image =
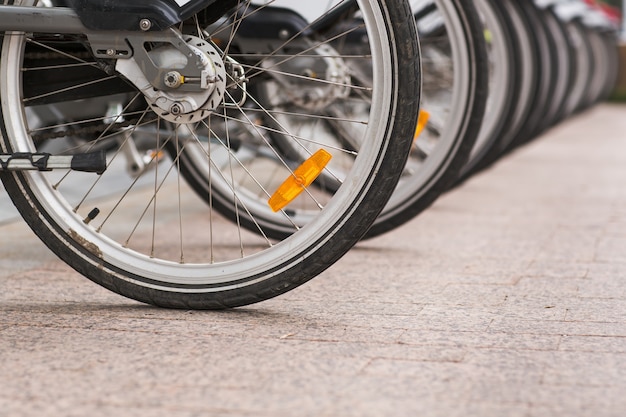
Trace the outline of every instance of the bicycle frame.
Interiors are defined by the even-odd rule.
[[[231,7],[233,0],[176,0],[177,6],[164,0],[134,0],[134,2],[93,0],[59,0],[56,6],[70,6],[68,7],[40,8],[29,6],[22,6],[4,5],[0,6],[0,31],[37,31],[45,33],[87,33],[87,29],[94,31],[137,31],[141,32],[156,31],[162,31],[194,15],[198,12],[216,3],[217,15],[222,10],[219,6]]]
[[[187,44],[179,33],[170,29],[155,31],[154,26],[162,26],[163,20],[157,20],[158,24],[153,24],[153,19],[141,18],[132,15],[131,19],[139,19],[138,31],[120,31],[118,27],[110,30],[96,30],[86,27],[78,14],[72,8],[62,7],[47,8],[16,6],[0,6],[0,31],[12,31],[69,34],[85,34],[89,40],[95,58],[112,59],[129,59],[133,57],[138,59],[146,76],[155,88],[169,89],[164,80],[167,69],[158,68],[148,57],[144,46],[145,42],[155,42],[170,43],[188,57],[188,64],[183,70],[183,74],[191,79],[201,79],[202,75],[201,69],[202,65],[201,60]],[[174,24],[179,22],[182,15],[169,20]],[[188,91],[197,91],[196,87],[192,85]],[[182,91],[188,90],[182,87]]]
[[[23,6],[12,6],[0,5],[0,32],[11,31],[33,32],[54,33],[87,33],[88,29],[83,24],[74,10],[65,7],[53,8],[43,8]]]
[[[208,89],[214,81],[207,71],[201,57],[190,47],[179,31],[171,28],[202,10],[204,23],[211,23],[228,9],[237,5],[238,0],[176,0],[178,7],[161,0],[136,0],[133,4],[105,2],[101,0],[58,0],[62,7],[47,7],[0,5],[0,32],[26,32],[60,34],[80,34],[86,36],[94,57],[110,62],[117,60],[116,68],[137,86],[151,85],[150,90],[176,91],[193,94]],[[157,66],[151,58],[145,46],[149,43],[159,43],[170,44],[187,58],[186,66],[175,71]],[[83,165],[64,160],[58,165],[33,163],[34,160],[50,161],[50,155],[29,154],[18,157],[14,155],[4,155],[7,162],[0,164],[0,171],[8,170],[66,168],[70,165],[72,169]],[[334,12],[309,27],[314,31],[320,33],[332,27],[336,20],[356,4],[356,0],[345,0]],[[95,166],[81,169],[102,173],[103,156],[95,155],[88,159]],[[307,25],[287,14],[282,17],[295,25],[295,34]],[[186,81],[173,86],[168,78],[174,72]],[[281,9],[276,9],[280,17]]]
[[[150,31],[166,25],[174,24],[182,20],[188,13],[170,13],[169,20],[159,16],[159,7],[166,3],[160,1],[152,3],[152,8],[146,8],[146,15],[158,17],[150,19],[130,15],[130,19],[139,19],[140,23],[136,31],[128,31],[120,32],[119,27],[113,26],[110,31],[90,29],[85,25],[76,11],[68,7],[41,8],[37,7],[0,5],[0,32],[30,32],[64,34],[84,34],[89,39],[95,56],[105,58],[129,59],[135,56],[142,63],[145,75],[153,80],[152,85],[164,88],[164,73],[168,70],[157,68],[149,58],[143,46],[145,42],[154,41],[170,43],[190,57],[188,64],[184,70],[186,75],[201,77],[202,73],[197,64],[199,58],[191,51],[178,33],[172,30],[160,31]],[[56,168],[102,173],[106,167],[106,158],[102,152],[73,156],[56,156],[45,153],[0,154],[0,171],[29,170],[47,171]],[[194,1],[195,7],[205,7],[207,2]],[[199,87],[192,85],[191,90]],[[84,8],[83,12],[92,10]]]
[[[135,0],[136,6],[123,4],[114,6],[112,10],[99,10],[98,8],[102,1],[94,0],[68,0],[75,3],[76,7],[65,7],[41,8],[30,6],[16,6],[0,5],[0,32],[9,31],[33,31],[45,33],[80,33],[87,34],[99,31],[126,31],[130,32],[163,31],[215,3],[216,12],[215,17],[221,15],[225,8],[237,6],[237,0],[176,0],[184,5],[178,11],[162,0],[143,0],[149,3],[144,3],[140,0]],[[333,26],[339,18],[356,6],[356,0],[345,0],[338,5],[327,16],[311,24],[311,29],[315,32],[324,32]],[[125,17],[120,21],[119,16]],[[101,19],[96,20],[93,15]]]

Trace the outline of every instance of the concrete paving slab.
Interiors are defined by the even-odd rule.
[[[153,308],[121,297],[96,286],[54,258],[22,222],[8,221],[0,227],[5,243],[0,250],[0,417],[48,416],[390,416],[463,417],[623,416],[626,409],[626,123],[626,107],[603,105],[565,123],[440,199],[433,207],[400,230],[360,244],[332,268],[309,283],[281,297],[254,306],[222,312],[174,311]]]

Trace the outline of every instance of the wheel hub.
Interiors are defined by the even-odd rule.
[[[148,57],[160,71],[163,83],[169,89],[158,89],[147,79],[138,63],[134,58],[117,60],[116,69],[130,80],[144,95],[152,110],[162,118],[173,123],[184,124],[197,122],[205,118],[223,102],[226,86],[227,78],[225,65],[218,50],[211,42],[195,36],[186,36],[185,40],[190,48],[200,59],[202,67],[202,76],[198,79],[188,78],[179,72],[187,65],[187,57],[171,44],[165,44],[157,47],[148,52]]]
[[[312,112],[318,112],[323,111],[336,101],[347,97],[350,91],[351,80],[350,71],[346,63],[335,49],[328,45],[320,45],[311,50],[310,54],[317,54],[322,59],[310,58],[306,56],[279,64],[269,59],[266,60],[266,65],[270,67],[278,65],[280,70],[285,73],[300,75],[297,79],[279,74],[274,74],[274,79],[283,85],[282,91],[294,105]]]
[[[226,85],[226,76],[225,65],[217,49],[209,42],[194,36],[187,36],[186,41],[192,50],[200,57],[203,67],[203,76],[200,82],[201,90],[197,92],[177,91],[180,86],[191,81],[187,79],[176,70],[180,65],[179,60],[184,57],[172,46],[166,46],[152,50],[149,54],[150,58],[160,67],[170,69],[165,75],[164,83],[172,89],[167,91],[163,90],[156,91],[149,101],[151,108],[163,119],[176,123],[189,123],[196,122],[205,118],[222,103]]]

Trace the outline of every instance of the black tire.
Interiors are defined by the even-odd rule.
[[[594,60],[597,64],[590,84],[588,87],[588,94],[583,105],[585,107],[591,107],[599,102],[606,96],[607,86],[611,81],[615,79],[614,60],[617,51],[611,46],[607,44],[607,39],[602,28],[588,28],[588,36],[593,54]]]
[[[577,18],[565,23],[574,47],[576,65],[575,63],[576,71],[570,93],[565,103],[564,114],[568,116],[576,113],[583,109],[584,102],[588,87],[592,79],[595,68],[591,47],[584,25]]]
[[[608,99],[614,91],[618,82],[620,70],[620,58],[618,36],[619,36],[615,31],[607,30],[601,33],[608,56],[607,67],[607,74],[604,87],[599,99],[600,101],[604,101]]]
[[[552,8],[547,8],[540,11],[542,18],[546,25],[548,35],[551,37],[554,46],[553,53],[556,58],[555,62],[557,75],[551,101],[541,125],[540,130],[544,130],[556,124],[564,117],[565,111],[565,105],[573,84],[576,70],[575,51],[567,30]]]
[[[109,216],[98,225],[84,221],[88,207],[70,204],[62,187],[52,187],[52,174],[10,173],[2,178],[7,191],[27,223],[49,248],[75,269],[96,283],[117,293],[143,302],[165,307],[192,309],[216,309],[246,305],[273,297],[297,287],[328,268],[356,243],[374,220],[397,182],[411,143],[418,110],[419,84],[419,55],[414,24],[408,4],[402,1],[388,2],[381,0],[367,3],[376,13],[364,10],[368,17],[375,16],[383,26],[375,29],[381,37],[376,46],[387,54],[385,73],[394,75],[384,83],[389,92],[373,92],[376,98],[386,97],[381,105],[388,113],[369,133],[376,145],[372,151],[356,157],[355,170],[348,178],[350,186],[341,188],[311,226],[300,229],[283,242],[265,246],[249,256],[242,251],[240,256],[221,262],[209,259],[208,245],[191,246],[199,252],[178,252],[177,234],[166,228],[163,243],[167,250],[150,254],[150,247],[133,247],[130,241],[117,236],[115,227],[108,228],[118,217],[119,211],[115,208],[107,210]],[[21,105],[12,101],[21,97],[20,72],[25,40],[17,35],[4,38],[0,72],[4,81],[0,125],[3,149],[9,152],[33,149],[32,138]],[[198,215],[191,213],[188,234],[205,242],[209,230],[198,223],[209,209],[202,200]],[[174,224],[188,215],[194,200],[180,201],[181,187],[185,185],[178,182],[178,214],[171,218]],[[157,207],[155,198],[159,187],[146,207]],[[162,201],[172,200],[170,196],[164,194]],[[194,261],[193,256],[199,256],[203,263]],[[125,192],[135,195],[133,187]],[[88,177],[83,177],[90,184],[94,182]],[[77,189],[86,184],[76,183]],[[155,241],[153,237],[152,248],[154,253]]]
[[[546,127],[546,122],[545,117],[550,108],[556,87],[556,83],[558,74],[558,62],[553,52],[556,47],[554,41],[548,32],[547,25],[541,14],[541,10],[531,1],[524,1],[519,3],[521,10],[525,15],[532,29],[531,34],[534,38],[535,47],[538,55],[538,66],[539,82],[537,88],[537,93],[529,115],[524,124],[524,126],[506,147],[505,152],[509,152],[521,145],[537,137]]]

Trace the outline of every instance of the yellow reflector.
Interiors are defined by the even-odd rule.
[[[290,177],[289,176],[271,197],[268,202],[273,211],[276,212],[283,209],[303,192],[320,174],[332,158],[331,154],[324,150],[320,149],[297,168]]]
[[[418,121],[414,137],[414,141],[416,141],[421,134],[425,128],[430,118],[430,114],[429,112],[424,110],[420,110],[418,118]]]
[[[484,37],[487,44],[491,44],[493,40],[493,36],[492,32],[488,29],[485,29],[484,32]]]

